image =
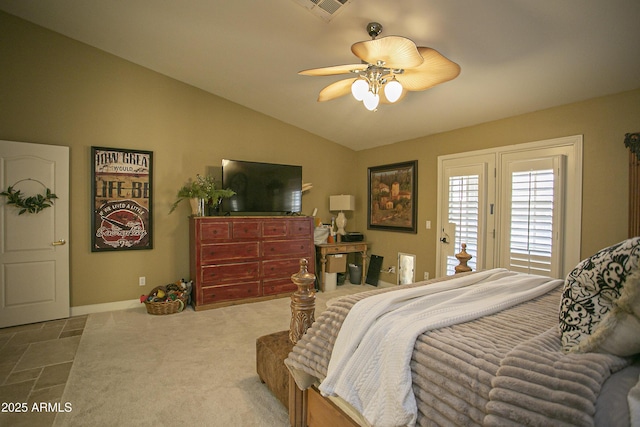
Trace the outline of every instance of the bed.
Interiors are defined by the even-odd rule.
[[[640,351],[640,236],[606,248],[584,260],[562,281],[499,269],[462,274],[403,286],[360,293],[334,300],[299,340],[285,361],[296,390],[290,390],[289,406],[292,425],[310,426],[369,425],[379,426],[428,425],[494,426],[511,425],[598,425],[615,426],[640,425],[640,365],[636,359]]]

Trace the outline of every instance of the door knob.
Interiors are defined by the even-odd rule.
[[[66,241],[63,239],[61,239],[52,243],[53,246],[61,246],[66,244]]]

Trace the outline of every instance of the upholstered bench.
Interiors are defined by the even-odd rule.
[[[284,361],[293,348],[293,344],[289,339],[289,331],[287,330],[260,337],[256,341],[256,358],[257,372],[261,380],[284,406],[288,409],[289,393],[289,374],[288,370],[284,364]]]

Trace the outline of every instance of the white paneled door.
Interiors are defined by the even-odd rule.
[[[20,213],[21,209],[8,202],[8,197],[0,196],[0,327],[12,326],[69,317],[69,151],[68,147],[6,141],[0,141],[0,191],[7,191],[10,185],[14,191],[20,191],[21,198],[45,196],[47,188],[58,197],[51,207],[46,208],[37,213]]]

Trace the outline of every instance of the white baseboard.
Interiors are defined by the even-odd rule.
[[[378,280],[378,282],[377,286],[380,287],[386,288],[387,287],[393,287],[397,286],[397,285],[393,283],[387,282],[380,280]]]
[[[139,298],[134,300],[130,300],[106,303],[87,305],[83,306],[71,307],[71,316],[77,316],[90,314],[104,312],[122,310],[135,308],[139,308],[141,305]]]
[[[141,302],[137,299],[133,300],[130,300],[106,303],[87,305],[83,306],[71,307],[71,317],[97,313],[130,309],[141,307]],[[398,286],[395,284],[379,280],[377,286],[378,287],[393,287]]]

